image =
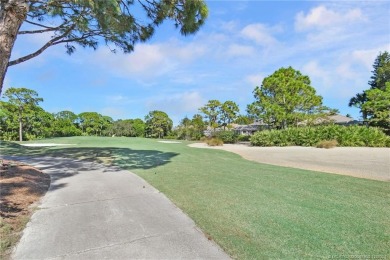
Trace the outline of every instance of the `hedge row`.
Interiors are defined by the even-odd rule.
[[[268,130],[254,133],[250,140],[252,145],[257,146],[315,146],[320,142],[326,140],[337,140],[338,146],[367,147],[390,147],[390,137],[377,128],[361,126],[351,126],[329,125],[327,126],[292,128],[281,130]]]

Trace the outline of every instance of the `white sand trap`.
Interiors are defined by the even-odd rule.
[[[211,147],[204,143],[195,143],[188,146],[199,148],[218,149],[236,153],[246,159],[262,163],[318,171],[347,175],[356,177],[373,179],[378,180],[390,181],[390,148],[353,147],[338,147],[331,149],[322,149],[311,147],[298,147],[294,146],[288,147],[252,147],[247,145],[233,144],[225,144],[222,146],[217,146]]]
[[[180,143],[182,142],[176,141],[159,141],[157,142],[164,143],[170,143],[175,144]]]
[[[63,146],[76,145],[74,144],[67,144],[51,143],[27,143],[23,144],[19,144],[23,146],[33,147],[37,147],[54,146]]]

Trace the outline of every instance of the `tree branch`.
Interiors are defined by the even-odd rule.
[[[47,28],[49,29],[37,30],[32,30],[20,31],[17,33],[21,35],[24,34],[30,34],[43,33],[51,31],[54,31],[58,29],[59,28]]]
[[[37,23],[31,21],[25,20],[25,22],[30,24],[34,25],[48,29],[55,29],[59,27],[51,27],[47,26]]]
[[[54,31],[59,29],[63,27],[65,27],[65,26],[67,22],[65,22],[60,25],[56,27],[51,27],[40,25],[38,25],[47,29],[37,30],[33,30],[19,31],[18,34],[30,34],[43,33],[51,31]],[[37,25],[36,23],[35,25]]]
[[[56,41],[58,41],[62,39],[68,35],[75,27],[76,25],[74,24],[68,28],[63,34],[54,38],[49,41],[39,49],[37,51],[30,54],[14,60],[9,62],[8,65],[8,66],[12,66],[23,62],[33,58],[39,55],[40,54],[49,47],[56,44]]]

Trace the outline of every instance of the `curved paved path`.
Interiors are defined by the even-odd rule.
[[[296,146],[286,147],[256,147],[239,144],[226,144],[216,147],[210,147],[203,143],[190,144],[190,147],[219,149],[239,154],[246,159],[262,163],[324,172],[346,175],[363,178],[385,181],[390,181],[390,148],[349,147],[338,147],[330,149],[322,149],[311,147],[300,147]]]
[[[51,187],[44,197],[39,208],[33,215],[24,232],[22,237],[13,254],[13,259],[189,259],[230,259],[227,255],[217,246],[206,238],[202,232],[197,229],[194,222],[163,195],[135,174],[112,167],[108,168],[98,164],[49,157],[32,159],[7,157],[7,159],[16,159],[41,169],[49,174],[52,179]]]

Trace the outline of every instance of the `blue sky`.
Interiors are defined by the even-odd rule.
[[[72,56],[67,55],[63,46],[52,47],[36,58],[9,68],[5,81],[5,87],[23,87],[34,89],[44,100],[41,107],[50,112],[70,110],[76,113],[95,111],[115,119],[142,118],[151,110],[160,110],[167,112],[176,125],[184,116],[192,117],[208,100],[217,99],[221,101],[232,100],[239,104],[241,113],[245,114],[246,105],[254,101],[252,93],[255,87],[261,85],[262,79],[281,67],[291,66],[311,78],[312,85],[323,98],[324,105],[339,109],[342,114],[350,114],[356,119],[360,117],[358,109],[348,107],[348,100],[357,93],[367,88],[374,60],[380,51],[390,51],[390,1],[212,1],[207,1],[209,8],[209,19],[197,34],[185,37],[180,35],[171,22],[165,22],[150,41],[136,46],[132,54],[113,53],[103,44],[96,51],[79,47]],[[49,36],[35,35],[31,37],[19,37],[13,51],[14,59],[41,46]]]

